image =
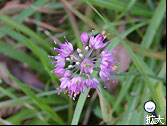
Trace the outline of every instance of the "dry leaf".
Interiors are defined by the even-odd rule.
[[[16,113],[22,108],[24,107],[22,106],[14,106],[16,107],[12,107],[0,109],[0,117],[3,117],[4,118]]]

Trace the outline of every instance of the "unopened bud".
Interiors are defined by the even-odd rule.
[[[87,32],[83,32],[81,35],[81,40],[83,44],[86,44],[88,42],[89,36]]]

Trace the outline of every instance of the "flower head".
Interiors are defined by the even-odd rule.
[[[83,93],[84,89],[95,88],[93,89],[98,89],[99,81],[98,79],[90,76],[91,74],[94,70],[99,71],[99,75],[100,79],[104,82],[105,85],[106,80],[108,80],[112,79],[112,75],[111,74],[112,72],[119,73],[117,70],[117,66],[118,62],[116,61],[115,60],[116,56],[108,49],[104,49],[98,56],[92,56],[93,51],[101,49],[105,47],[111,40],[104,42],[107,36],[104,36],[105,32],[103,30],[103,32],[95,36],[92,35],[89,37],[88,33],[85,32],[81,34],[81,40],[84,46],[83,50],[79,49],[75,49],[78,51],[74,52],[73,46],[67,39],[65,43],[65,44],[60,43],[58,42],[54,42],[61,48],[55,48],[53,49],[59,53],[59,55],[57,56],[48,56],[50,57],[56,60],[57,61],[52,61],[51,63],[55,64],[55,69],[51,71],[54,72],[57,76],[61,76],[63,77],[59,79],[61,83],[59,89],[58,87],[59,93],[63,91],[65,93],[69,92],[68,93],[70,98],[71,98],[75,99],[78,94]],[[99,65],[101,67],[98,67],[98,63]]]

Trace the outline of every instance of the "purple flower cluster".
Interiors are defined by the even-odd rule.
[[[58,42],[54,42],[60,47],[58,48],[54,48],[54,50],[58,52],[58,56],[48,56],[50,57],[56,60],[57,61],[51,61],[51,63],[55,64],[55,69],[51,71],[54,72],[57,76],[61,76],[63,77],[59,79],[61,83],[60,87],[58,89],[60,95],[60,92],[64,91],[64,94],[68,92],[69,96],[75,100],[76,96],[81,93],[83,93],[84,89],[86,89],[93,88],[98,89],[99,82],[96,78],[92,77],[92,74],[94,70],[99,71],[99,76],[103,81],[105,85],[106,81],[106,80],[110,80],[113,76],[112,77],[111,72],[119,73],[117,69],[116,63],[117,65],[118,63],[115,59],[115,55],[109,50],[108,49],[104,49],[101,53],[101,54],[95,57],[92,56],[93,51],[102,49],[103,48],[110,42],[113,40],[110,40],[106,42],[104,42],[107,37],[105,34],[104,30],[103,32],[97,35],[98,36],[93,36],[93,34],[89,37],[88,33],[85,32],[81,34],[81,40],[83,44],[83,50],[79,49],[75,52],[74,51],[73,45],[66,39],[65,38],[66,42],[63,44]]]

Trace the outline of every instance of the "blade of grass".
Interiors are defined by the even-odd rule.
[[[0,126],[2,122],[2,125],[14,125],[12,123],[5,120],[0,117]]]
[[[157,98],[158,96],[159,103],[161,103],[160,106],[160,110],[164,110],[162,109],[166,108],[166,100],[163,94],[162,85],[164,84],[162,82],[158,82],[156,85],[156,91],[158,95]]]
[[[99,97],[100,101],[100,105],[103,118],[104,122],[109,123],[110,121],[108,110],[107,107],[108,109],[107,104],[107,102],[104,96],[102,87],[103,86],[99,85],[99,89],[100,91],[97,90]]]
[[[27,18],[33,14],[36,10],[30,7],[31,8],[28,8],[24,10],[15,17],[14,18],[17,22],[21,23]],[[49,1],[50,0],[46,0],[40,1],[42,0],[38,0],[32,4],[32,6],[39,7],[39,8],[43,6],[43,5]],[[4,34],[0,36],[0,38],[4,37],[6,35]],[[1,27],[4,28],[6,28],[6,26]]]
[[[132,15],[127,15],[127,20],[132,23],[130,24],[133,26],[137,25],[136,24],[134,21],[133,17],[130,16]],[[140,29],[136,29],[137,34],[138,34],[143,40],[144,36],[141,30]]]
[[[45,69],[48,73],[52,79],[54,82],[56,77],[56,76],[53,75],[50,71],[51,68],[48,66],[50,66],[49,62],[50,62],[48,57],[48,53],[43,49],[39,47],[34,43],[30,41],[23,35],[12,30],[12,29],[9,28],[5,30],[4,29],[0,29],[0,31],[2,30],[4,32],[8,35],[10,36],[21,43],[22,43],[34,53],[37,57],[38,58],[39,58]]]
[[[59,115],[52,110],[48,105],[43,102],[44,101],[40,99],[35,95],[36,94],[32,92],[27,86],[27,85],[21,82],[15,78],[12,74],[8,73],[8,75],[12,81],[13,80],[17,85],[18,83],[18,86],[22,89],[24,93],[32,99],[34,103],[47,113],[53,120],[59,124],[64,124],[64,122]]]
[[[6,24],[12,28],[17,29],[17,30],[22,32],[30,37],[31,37],[35,40],[37,40],[35,41],[39,43],[38,44],[42,46],[43,47],[44,47],[48,50],[50,48],[50,44],[49,43],[45,41],[32,30],[26,26],[22,24],[21,24],[16,21],[12,19],[8,16],[1,13],[0,14],[0,20],[4,22]]]
[[[101,7],[117,11],[124,12],[124,8],[127,8],[128,6],[128,4],[117,0],[88,0],[91,4]],[[129,10],[132,15],[146,17],[150,17],[152,15],[152,11],[149,11],[149,9],[140,8],[136,6],[134,6]],[[144,4],[143,6],[145,6]]]
[[[147,0],[148,4],[153,11],[155,8],[152,0]]]
[[[74,32],[75,38],[77,38],[77,43],[76,43],[79,49],[80,48],[82,47],[82,43],[80,41],[80,32],[79,31],[77,22],[74,15],[73,14],[69,9],[70,8],[66,7],[66,3],[65,5],[64,1],[62,1],[64,4],[65,10],[69,18],[69,20],[71,24],[72,28]]]
[[[17,22],[21,23],[27,18],[31,16],[36,10],[35,8],[40,8],[45,4],[50,1],[48,0],[38,0],[36,1],[28,8],[24,10],[20,13],[18,13],[20,14],[16,16],[15,19]]]
[[[85,102],[87,97],[87,93],[85,90],[84,93],[80,94],[76,107],[74,113],[71,125],[77,125],[79,121],[80,116]],[[88,92],[89,94],[89,89]]]
[[[142,73],[138,72],[125,72],[118,74],[116,73],[112,73],[112,75],[117,76],[133,76],[142,75]],[[166,82],[166,79],[165,79],[161,77],[160,77],[153,75],[147,74],[145,75],[153,79],[157,80],[161,80],[162,82]]]
[[[6,55],[11,57],[12,58],[24,63],[28,64],[29,66],[30,67],[35,70],[37,70],[41,69],[42,66],[40,62],[36,61],[33,57],[30,56],[25,53],[13,48],[11,48],[13,47],[7,44],[8,43],[2,42],[0,39],[0,52]]]
[[[133,0],[129,1],[128,5],[125,9],[124,7],[124,11],[122,11],[122,13],[114,20],[118,21],[123,17],[124,17],[129,10],[133,7],[136,1],[137,0]]]
[[[2,87],[0,87],[0,92],[6,95],[11,98],[16,100],[17,101],[18,101],[16,96],[14,94],[13,96],[13,92],[12,94],[9,90],[7,90]]]
[[[161,0],[158,6],[155,11],[154,15],[153,15],[150,23],[147,30],[143,40],[141,43],[141,45],[147,48],[151,45],[154,38],[156,32],[159,27],[159,26],[161,22],[164,17],[164,15],[166,11],[166,0]]]
[[[71,124],[73,112],[73,103],[72,99],[69,99],[69,103],[68,114],[68,124]]]
[[[50,72],[49,65],[50,67],[49,63],[49,60],[47,52],[45,51],[41,48],[40,48],[36,45],[35,44],[35,43],[30,42],[27,38],[20,34],[20,38],[22,38],[25,45],[39,58],[43,65],[45,69],[48,73],[54,82],[57,84],[56,81],[56,76],[55,76]]]
[[[145,84],[147,85],[149,89],[152,96],[152,97],[157,104],[158,102],[158,100],[156,96],[158,95],[156,93],[154,87],[151,80],[146,76],[147,71],[148,70],[143,67],[144,66],[143,63],[134,53],[126,43],[126,41],[125,43],[123,39],[121,42],[127,50],[133,61],[133,62],[140,73],[141,72],[143,75]]]
[[[18,103],[22,103],[25,107],[27,103],[23,103],[23,101],[21,101],[21,100],[17,98],[17,96],[5,89],[1,87],[0,86],[0,91],[5,94],[9,97],[13,99]],[[35,108],[34,111],[36,111]],[[43,120],[40,121],[43,122]],[[5,105],[5,107],[6,107],[6,106]]]
[[[152,58],[160,60],[166,61],[166,52],[163,52],[155,51],[151,49],[146,48],[145,46],[139,45],[135,43],[127,41],[126,41],[133,51],[138,54]]]
[[[88,18],[84,18],[86,17],[83,15],[77,10],[70,5],[66,0],[62,0],[65,5],[76,15],[87,24],[92,28],[97,30],[102,31],[102,29],[97,26],[93,21]]]
[[[142,90],[143,86],[142,82],[143,84],[143,80],[141,79],[139,83],[139,86],[135,89],[134,93],[135,91],[135,98],[134,96],[131,101],[131,99],[128,101],[129,105],[129,106],[125,114],[127,116],[122,117],[124,118],[124,122],[128,122],[127,121],[129,122],[130,118],[130,115],[132,111],[136,109],[136,106],[140,103],[139,99],[140,101],[140,94]]]
[[[13,106],[25,103],[31,103],[31,100],[29,96],[23,96],[18,98],[21,102],[18,103],[18,101],[14,99],[4,101],[0,103],[0,108],[4,108],[9,106]],[[52,95],[56,94],[59,92],[56,90],[52,90],[54,91],[49,91],[41,93],[36,94],[36,96],[40,98],[41,97]],[[7,91],[5,88],[2,92],[2,93],[8,95],[6,96],[11,96],[11,98],[15,98],[16,96],[11,92],[10,91],[11,95],[6,93]],[[63,103],[64,102],[59,100],[59,103]],[[65,100],[64,103],[66,103]]]
[[[122,86],[116,101],[112,109],[112,113],[114,113],[117,109],[119,106],[119,105],[123,99],[125,95],[128,91],[128,90],[130,87],[135,77],[136,76],[131,76],[125,79],[127,80],[123,82],[125,83],[122,85]],[[133,65],[130,69],[130,71],[134,69]]]

